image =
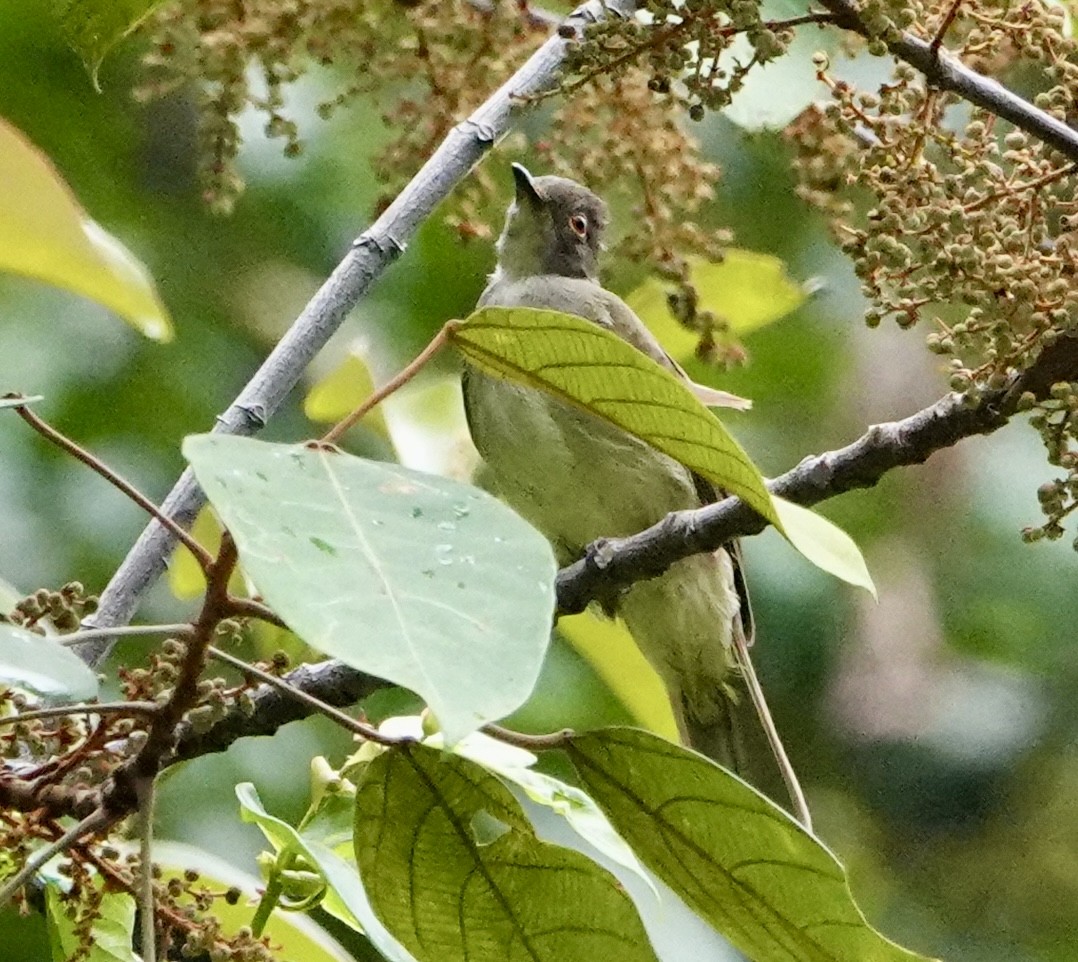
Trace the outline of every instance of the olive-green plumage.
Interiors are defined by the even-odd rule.
[[[465,406],[473,439],[491,472],[497,492],[550,539],[562,563],[575,559],[595,539],[631,535],[657,522],[671,511],[697,507],[714,496],[708,484],[656,449],[604,421],[540,391],[466,369],[464,381]],[[659,578],[634,584],[618,601],[617,610],[638,645],[666,684],[683,736],[697,749],[729,765],[736,759],[730,732],[731,639],[750,617],[736,567],[736,550],[721,550],[680,561]],[[587,188],[561,177],[534,177],[515,164],[516,194],[498,244],[498,262],[479,306],[544,308],[575,314],[607,328],[670,370],[683,375],[634,312],[598,282],[598,257],[607,220],[606,205]]]

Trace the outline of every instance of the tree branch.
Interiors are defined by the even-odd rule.
[[[803,505],[811,505],[851,490],[873,486],[893,468],[923,463],[935,452],[973,435],[990,433],[1003,426],[1016,411],[1020,396],[1027,391],[1039,398],[1046,397],[1053,383],[1078,378],[1078,338],[1064,337],[1042,352],[1037,361],[1005,388],[985,393],[977,406],[970,407],[955,393],[903,420],[872,426],[861,438],[844,448],[805,458],[797,467],[768,483],[772,493]],[[712,551],[735,538],[760,533],[769,523],[738,498],[731,497],[699,509],[672,513],[651,528],[627,538],[609,540],[590,546],[585,557],[561,570],[557,578],[557,603],[561,615],[582,611],[591,601],[609,599],[636,581],[661,575],[670,565],[693,554]]]
[[[252,435],[263,427],[298,381],[306,367],[385,268],[403,251],[418,227],[508,129],[519,98],[531,96],[553,84],[570,42],[566,35],[608,15],[628,15],[636,6],[627,0],[589,0],[568,16],[555,35],[546,41],[511,78],[465,121],[458,124],[386,211],[359,238],[215,426],[216,433]],[[156,521],[146,528],[103,592],[99,610],[88,622],[88,626],[107,627],[125,624],[132,616],[142,595],[161,574],[175,538]],[[162,511],[183,527],[189,527],[205,499],[191,471],[185,471],[162,505]],[[112,646],[105,640],[82,649],[81,655],[89,664],[99,665]]]
[[[888,44],[890,52],[922,73],[932,86],[956,93],[971,103],[986,110],[1045,142],[1072,160],[1078,160],[1078,132],[1063,121],[1055,118],[1009,90],[998,82],[966,66],[937,44],[920,39],[904,31],[899,39]],[[870,38],[872,33],[861,18],[859,6],[856,0],[819,0],[834,15],[837,26]]]

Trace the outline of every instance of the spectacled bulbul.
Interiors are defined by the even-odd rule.
[[[498,379],[466,366],[463,384],[466,414],[473,439],[488,468],[497,493],[551,540],[560,563],[574,561],[595,539],[632,535],[660,521],[669,512],[698,507],[717,498],[711,484],[641,440],[591,414],[536,389]],[[751,637],[751,615],[735,545],[677,562],[661,576],[634,584],[617,599],[616,611],[667,688],[682,737],[691,746],[724,764],[741,769],[732,723],[735,653],[731,650],[735,631]],[[579,316],[613,332],[679,377],[686,377],[630,307],[598,282],[598,258],[609,213],[599,196],[574,181],[554,176],[532,176],[524,166],[513,164],[516,191],[497,245],[497,264],[478,306],[546,308]],[[748,402],[692,384],[708,403],[744,407]]]

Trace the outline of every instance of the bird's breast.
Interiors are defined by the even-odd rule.
[[[473,439],[493,476],[498,493],[553,542],[564,559],[576,556],[589,543],[597,538],[626,536],[654,524],[671,511],[697,506],[698,500],[692,478],[686,468],[608,422],[535,389],[494,378],[469,368],[464,379],[465,406]]]

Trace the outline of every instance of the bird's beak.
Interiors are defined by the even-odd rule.
[[[518,200],[525,199],[532,205],[538,205],[544,201],[536,187],[531,173],[522,164],[514,163],[511,165],[516,189],[516,196]]]

